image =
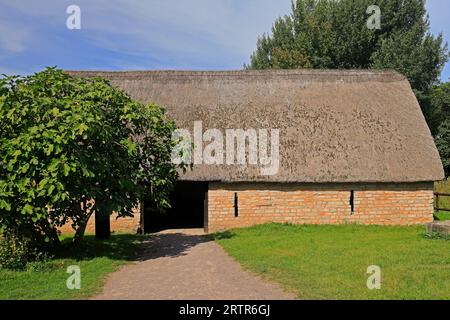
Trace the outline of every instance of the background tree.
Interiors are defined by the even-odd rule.
[[[73,78],[59,70],[49,68],[43,71],[27,77],[3,77],[0,81],[0,230],[7,234],[33,239],[33,243],[42,247],[48,244],[53,247],[58,244],[58,228],[71,220],[76,233],[75,242],[81,241],[88,220],[92,213],[109,215],[114,209],[120,217],[132,215],[132,210],[143,197],[151,196],[153,205],[163,210],[169,205],[168,196],[177,178],[176,168],[172,165],[170,155],[174,143],[171,138],[175,125],[165,117],[163,109],[155,105],[144,105],[131,99],[126,93],[110,85],[106,80]]]
[[[450,176],[450,83],[447,82],[437,86],[432,89],[429,99],[429,103],[433,106],[434,113],[430,116],[437,129],[434,134],[437,147],[441,157],[443,164],[446,176]]]
[[[424,0],[339,0],[298,0],[292,3],[292,13],[276,20],[272,28],[272,35],[263,34],[257,41],[257,48],[251,56],[250,64],[245,68],[254,69],[281,68],[332,68],[336,69],[361,68],[393,68],[407,76],[414,90],[425,91],[438,82],[441,71],[448,58],[447,44],[443,44],[441,33],[435,38],[429,31],[429,22],[426,13]],[[367,8],[375,4],[381,8],[381,29],[368,29],[367,20],[370,15],[366,13]]]

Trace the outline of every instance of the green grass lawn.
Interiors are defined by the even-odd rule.
[[[447,212],[439,211],[434,214],[434,216],[435,220],[439,221],[450,220],[450,212]]]
[[[135,235],[118,234],[113,236],[108,240],[97,240],[92,236],[87,236],[81,246],[75,249],[71,247],[71,238],[63,238],[63,245],[55,258],[47,262],[40,263],[26,271],[14,271],[0,270],[0,299],[80,299],[87,298],[96,293],[100,292],[106,275],[116,270],[128,261],[133,259],[136,255],[141,236]],[[66,286],[66,281],[70,274],[66,273],[67,267],[72,265],[79,265],[81,273],[81,290],[69,290]]]
[[[450,299],[450,241],[443,239],[432,239],[424,237],[424,226],[401,227],[349,225],[329,226],[301,226],[274,224],[268,224],[215,234],[216,241],[233,257],[249,270],[261,275],[265,278],[279,283],[286,289],[295,293],[299,299]],[[378,265],[381,269],[381,290],[369,290],[366,284],[368,276],[367,269],[371,265]]]

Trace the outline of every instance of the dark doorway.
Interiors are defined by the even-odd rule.
[[[165,229],[186,228],[204,228],[204,221],[205,217],[204,212],[204,203],[208,188],[208,182],[203,182],[179,181],[171,195],[171,204],[172,208],[168,210],[164,213],[154,212],[148,209],[148,206],[144,204],[144,226],[145,232],[157,232]]]

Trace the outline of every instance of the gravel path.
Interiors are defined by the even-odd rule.
[[[243,270],[239,264],[225,253],[223,249],[216,243],[206,238],[201,229],[190,229],[186,230],[169,230],[152,235],[143,245],[143,252],[139,261],[125,266],[108,277],[102,293],[93,299],[180,299],[203,300],[214,299],[235,300],[258,299],[293,299],[294,295],[283,291],[279,285],[264,281],[257,276]]]

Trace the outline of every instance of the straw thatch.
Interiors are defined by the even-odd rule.
[[[278,70],[274,71],[230,71],[214,72],[162,71],[106,72],[87,71],[69,72],[73,75],[84,77],[100,76],[111,80],[112,84],[125,90],[134,98],[146,103],[153,102],[165,107],[180,127],[193,131],[193,121],[203,121],[203,129],[214,128],[222,129],[231,128],[276,128],[280,130],[280,167],[277,174],[270,176],[261,176],[259,166],[197,165],[183,176],[184,180],[223,181],[319,182],[407,182],[440,180],[444,177],[442,165],[434,142],[413,92],[404,76],[392,71],[351,70],[347,71],[329,70]]]

